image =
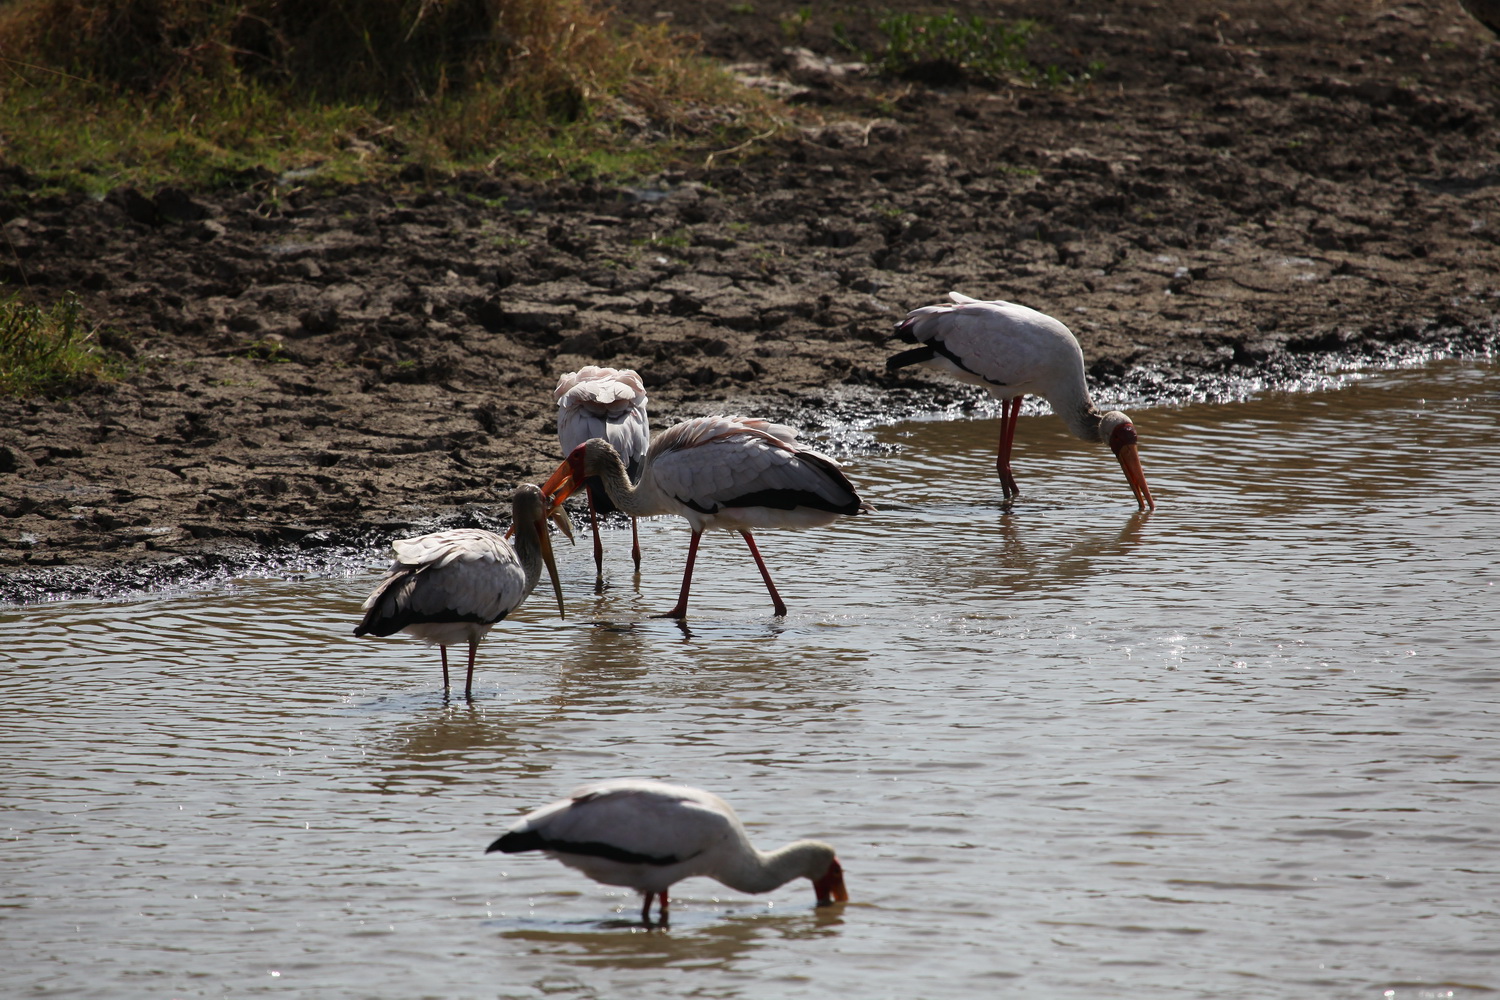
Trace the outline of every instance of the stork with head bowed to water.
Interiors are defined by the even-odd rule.
[[[563,454],[567,455],[576,447],[593,438],[603,438],[612,445],[625,463],[627,475],[633,483],[639,480],[650,437],[647,413],[647,397],[641,377],[632,369],[623,370],[589,365],[561,377],[553,394],[558,406],[557,431]],[[586,482],[593,531],[596,572],[603,579],[603,552],[597,516],[612,513],[617,508],[595,477]],[[632,517],[632,553],[635,569],[639,574],[641,557],[636,520]]]
[[[1006,498],[1020,493],[1010,468],[1012,446],[1023,397],[1028,393],[1043,396],[1076,437],[1086,441],[1109,443],[1142,510],[1155,507],[1139,461],[1136,432],[1128,417],[1121,411],[1101,412],[1093,403],[1086,384],[1083,354],[1075,337],[1064,324],[1050,316],[1024,306],[1004,301],[980,301],[953,291],[953,305],[931,305],[914,310],[896,327],[899,337],[919,345],[887,359],[891,370],[917,363],[987,389],[1002,405],[996,468]]]
[[[769,853],[755,849],[732,807],[720,797],[700,789],[643,779],[619,779],[582,786],[566,798],[528,814],[487,847],[487,852],[520,853],[538,850],[601,883],[631,888],[645,896],[640,918],[648,925],[653,897],[658,901],[660,924],[668,921],[668,888],[692,876],[708,876],[739,892],[764,894],[800,876],[812,880],[819,906],[848,901],[842,869],[830,844],[801,839]]]
[[[469,645],[465,697],[472,700],[472,682],[478,641],[527,598],[538,582],[543,564],[549,572],[561,616],[563,612],[563,598],[546,522],[552,518],[571,537],[565,512],[548,504],[536,485],[524,484],[515,491],[512,501],[514,546],[499,534],[479,529],[452,529],[391,543],[397,559],[361,607],[366,614],[353,635],[388,636],[401,631],[440,647],[445,693],[449,688],[447,646],[465,642]]]
[[[833,459],[797,445],[794,429],[764,420],[729,416],[698,417],[678,424],[659,434],[648,449],[638,482],[632,484],[621,456],[608,441],[596,437],[575,448],[541,488],[558,504],[594,475],[619,510],[636,517],[675,514],[687,519],[693,531],[677,605],[660,617],[685,618],[693,567],[703,531],[711,529],[738,530],[745,540],[771,596],[776,616],[784,616],[787,611],[755,543],[752,530],[767,528],[803,528],[828,524],[840,516],[860,514],[874,509],[861,499]]]

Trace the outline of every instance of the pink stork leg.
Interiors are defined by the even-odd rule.
[[[467,700],[472,701],[472,683],[478,643],[478,639],[471,639],[468,646],[468,657],[465,696]]]
[[[594,556],[596,567],[596,589],[602,589],[603,575],[603,556],[602,543],[594,497],[593,489],[589,488],[587,492],[591,525],[593,534]]]
[[[632,554],[636,575],[640,574],[641,554],[640,545],[638,535],[637,518],[631,517],[632,535]]]
[[[773,601],[775,615],[779,617],[785,617],[787,613],[786,607],[775,587],[768,569],[761,556],[751,533],[747,530],[740,530],[762,575],[763,579]]]
[[[694,531],[692,534],[679,596],[677,603],[671,610],[655,617],[685,619],[692,574],[696,557],[702,534],[700,531]]]
[[[664,890],[657,894],[648,892],[644,894],[644,903],[642,911],[642,922],[650,926],[650,910],[653,899],[657,899],[659,906],[659,922],[664,927],[668,921],[668,893]]]
[[[443,689],[446,695],[449,689],[449,673],[448,666],[447,649],[446,645],[439,645],[443,674]]]
[[[1020,493],[1010,468],[1010,459],[1014,438],[1022,403],[1024,396],[1017,396],[1011,399],[1002,401],[1001,422],[996,464],[997,474],[1001,482],[1004,495],[1007,499]]]

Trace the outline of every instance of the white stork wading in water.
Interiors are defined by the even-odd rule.
[[[632,369],[621,370],[591,365],[563,375],[554,391],[554,398],[558,406],[557,429],[560,445],[565,456],[587,440],[598,437],[609,441],[624,461],[631,482],[638,482],[650,438],[647,414],[647,397],[641,377]],[[595,478],[586,483],[593,532],[596,573],[603,580],[603,551],[597,518],[617,509]],[[641,555],[636,520],[632,517],[632,555],[637,575],[640,570]]]
[[[538,850],[601,883],[631,888],[645,896],[640,919],[648,925],[653,897],[658,901],[660,924],[668,923],[668,888],[692,876],[708,876],[735,890],[751,894],[769,892],[800,876],[812,880],[819,906],[848,901],[842,869],[830,844],[802,839],[771,852],[758,851],[750,842],[742,823],[726,801],[701,789],[642,779],[619,779],[582,786],[566,798],[528,814],[488,847],[486,852],[520,853]]]
[[[1091,400],[1086,383],[1083,356],[1076,338],[1063,323],[1039,311],[1007,301],[980,301],[955,292],[949,294],[954,304],[926,306],[912,311],[897,327],[898,336],[919,346],[888,358],[889,370],[920,364],[984,388],[1002,404],[996,468],[1006,498],[1020,493],[1010,469],[1010,456],[1023,397],[1028,393],[1043,396],[1075,436],[1085,441],[1108,443],[1118,460],[1142,511],[1155,506],[1140,463],[1136,432],[1128,417],[1120,411],[1101,412]]]
[[[658,435],[648,449],[638,483],[631,483],[621,456],[608,441],[596,437],[574,449],[541,489],[558,504],[594,475],[619,510],[636,517],[675,514],[688,520],[692,533],[678,603],[661,617],[684,618],[696,555],[703,532],[710,529],[737,530],[746,542],[771,596],[776,616],[785,616],[786,609],[755,543],[751,530],[767,528],[802,528],[829,524],[841,515],[857,515],[874,509],[860,498],[833,458],[797,446],[793,428],[763,420],[729,416],[698,417],[675,425]]]
[[[543,564],[547,569],[563,616],[563,598],[546,523],[550,517],[571,537],[565,514],[548,506],[540,489],[527,483],[515,491],[512,504],[515,547],[499,534],[479,529],[454,529],[392,542],[397,560],[362,605],[365,616],[352,634],[386,637],[400,631],[440,646],[445,694],[449,688],[447,646],[464,642],[468,643],[468,669],[464,696],[472,701],[472,682],[478,641],[527,598],[537,584]]]

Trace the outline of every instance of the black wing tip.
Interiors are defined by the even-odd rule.
[[[595,841],[578,842],[546,839],[538,830],[521,830],[506,833],[489,845],[485,853],[498,852],[509,854],[538,851],[602,858],[622,864],[662,867],[679,863],[681,859],[673,855],[654,855],[633,851],[616,845]]]
[[[894,336],[910,343],[921,343],[913,330],[917,319],[913,317],[909,317],[898,323],[894,331]]]
[[[378,637],[387,637],[400,631],[408,625],[421,620],[410,615],[394,616],[382,616],[372,613],[365,618],[353,631],[354,636],[372,635]]]
[[[393,614],[380,615],[373,612],[353,631],[355,636],[368,635],[387,637],[393,635],[412,625],[427,624],[466,624],[493,625],[504,619],[508,612],[502,612],[498,618],[488,619],[474,613],[459,613],[451,610],[429,613],[421,613],[406,609],[399,609]]]
[[[358,625],[353,629],[353,635],[358,636],[373,635],[379,637],[389,636],[400,628],[387,628],[391,620],[381,615],[378,606],[370,609]]]
[[[524,830],[508,832],[497,839],[486,848],[486,853],[498,851],[504,853],[511,854],[544,849],[545,843],[542,837],[535,830]]]
[[[888,370],[892,371],[912,365],[926,362],[932,360],[937,352],[932,345],[924,345],[901,352],[887,359],[886,366]]]

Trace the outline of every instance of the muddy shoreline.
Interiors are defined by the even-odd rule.
[[[1131,11],[1096,2],[1004,5],[1049,26],[1038,57],[1102,65],[1083,89],[874,80],[858,71],[815,18],[790,45],[778,19],[796,5],[758,5],[754,20],[730,4],[621,4],[622,13],[648,19],[669,10],[713,55],[789,88],[817,116],[729,162],[721,156],[630,187],[469,175],[315,192],[285,178],[248,178],[241,190],[213,193],[112,191],[104,200],[41,198],[15,170],[0,183],[0,281],[44,298],[74,289],[136,367],[127,379],[66,400],[0,401],[0,603],[210,584],[223,576],[334,571],[355,559],[377,564],[390,537],[443,524],[495,525],[512,486],[543,477],[558,461],[550,391],[560,373],[591,362],[639,369],[649,387],[653,425],[720,410],[787,419],[812,436],[975,400],[974,394],[925,374],[885,372],[891,326],[907,309],[941,300],[948,290],[1020,301],[1063,318],[1081,340],[1099,396],[1137,403],[1232,396],[1252,385],[1284,386],[1352,363],[1495,351],[1500,295],[1500,46],[1454,3],[1233,3],[1210,15],[1186,1]],[[1136,413],[1149,466],[1150,409]]]

